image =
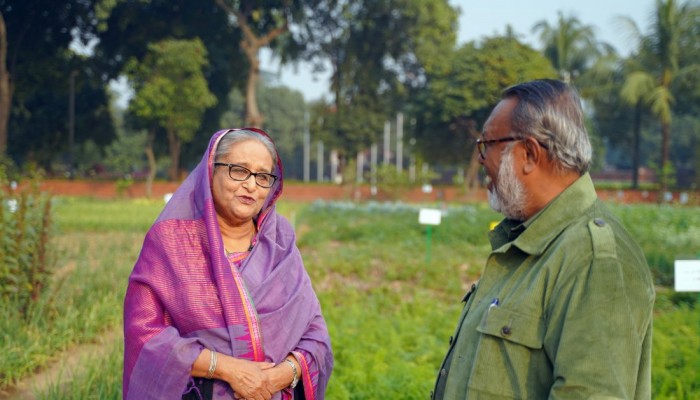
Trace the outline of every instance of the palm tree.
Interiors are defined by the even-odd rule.
[[[626,77],[621,93],[623,99],[640,110],[642,106],[647,108],[658,120],[661,126],[662,143],[661,143],[659,187],[661,194],[667,190],[671,166],[669,160],[671,128],[672,124],[672,107],[674,100],[671,88],[673,80],[684,73],[679,67],[680,46],[681,34],[685,25],[685,19],[691,18],[693,13],[697,13],[699,8],[684,4],[679,5],[675,0],[657,0],[652,15],[651,32],[646,35],[642,35],[634,22],[627,18],[622,18],[628,25],[639,40],[640,47],[637,64]]]
[[[594,27],[585,25],[575,16],[566,17],[559,10],[557,25],[551,25],[545,19],[537,23],[532,28],[533,33],[539,32],[539,37],[544,47],[544,55],[549,59],[559,74],[561,79],[568,83],[585,71],[590,65],[593,60],[603,55],[613,54],[614,50],[610,45],[599,42],[595,39]]]

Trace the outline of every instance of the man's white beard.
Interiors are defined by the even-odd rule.
[[[503,154],[496,181],[492,187],[488,192],[488,199],[490,207],[494,210],[503,214],[506,218],[518,220],[525,220],[525,214],[524,209],[525,207],[526,193],[521,182],[517,178],[513,165],[513,158],[512,149],[508,149]]]

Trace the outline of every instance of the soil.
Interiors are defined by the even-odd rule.
[[[60,381],[70,380],[73,375],[80,370],[82,361],[89,357],[95,357],[105,353],[107,348],[110,348],[106,344],[116,341],[117,335],[121,335],[121,329],[115,329],[104,333],[94,342],[80,345],[77,345],[56,356],[55,361],[51,364],[43,368],[35,374],[21,380],[18,384],[0,391],[0,400],[12,399],[15,400],[32,400],[36,399],[35,393],[40,393],[48,389],[50,385],[54,385]]]

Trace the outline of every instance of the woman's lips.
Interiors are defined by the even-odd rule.
[[[255,199],[251,197],[245,196],[238,196],[239,201],[244,204],[249,205],[253,204],[255,203]]]

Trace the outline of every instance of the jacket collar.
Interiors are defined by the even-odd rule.
[[[597,200],[597,195],[590,174],[586,173],[577,180],[556,197],[544,208],[525,222],[504,219],[489,235],[493,251],[506,252],[510,246],[515,246],[524,252],[533,255],[541,255],[551,242],[573,221],[577,218]]]

